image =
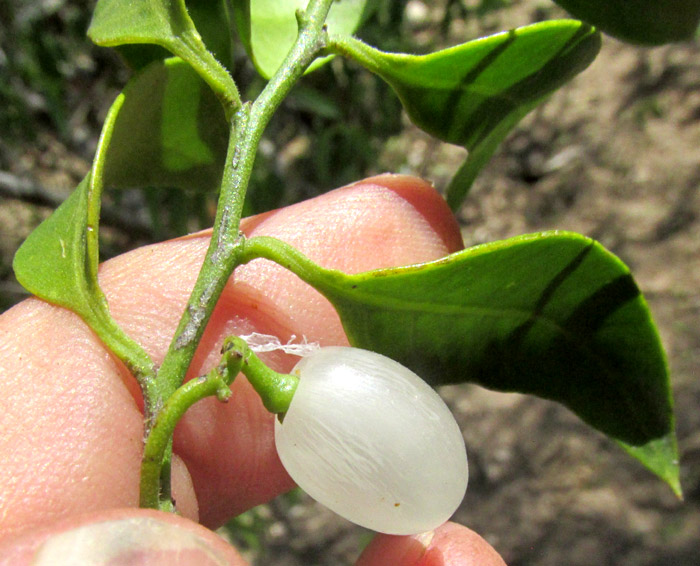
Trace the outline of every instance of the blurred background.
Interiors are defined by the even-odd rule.
[[[637,566],[697,566],[700,555],[700,228],[700,41],[645,50],[605,38],[601,54],[592,66],[533,113],[511,135],[476,182],[458,216],[467,246],[549,228],[574,230],[595,238],[627,262],[650,304],[669,355],[676,408],[685,502],[677,501],[669,490],[613,445],[558,405],[518,395],[492,393],[468,385],[441,390],[464,429],[470,460],[470,489],[454,519],[482,533],[512,566],[596,565]],[[0,312],[27,296],[11,275],[12,256],[25,237],[66,197],[88,171],[104,116],[131,73],[113,51],[92,46],[85,34],[95,0],[1,0],[0,5]],[[337,58],[298,85],[273,120],[262,142],[247,207],[251,214],[298,201],[369,175],[387,171],[420,175],[443,189],[464,158],[464,149],[439,143],[409,124],[390,88],[355,65]],[[384,50],[423,53],[509,28],[566,15],[548,0],[385,0],[358,35]],[[234,520],[221,534],[233,539],[257,565],[300,566],[351,564],[372,534],[352,526],[312,502],[301,492],[293,492]],[[210,226],[216,196],[150,189],[105,195],[101,248],[105,259],[138,246]],[[238,51],[235,78],[248,98],[264,85]]]

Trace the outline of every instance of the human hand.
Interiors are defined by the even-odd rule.
[[[181,517],[137,508],[142,436],[142,400],[134,380],[75,314],[31,298],[0,316],[0,564],[30,564],[38,551],[53,566],[73,551],[73,564],[122,564],[126,554],[138,564],[245,564],[235,550],[197,522],[214,529],[229,518],[294,486],[277,457],[273,437],[273,418],[242,375],[233,382],[231,400],[225,404],[209,397],[190,408],[178,426],[174,439],[173,492]],[[408,177],[381,176],[338,190],[300,204],[245,220],[241,228],[248,235],[271,235],[291,243],[320,265],[352,272],[437,259],[462,247],[458,226],[441,198],[427,184]],[[347,343],[336,313],[327,301],[292,274],[262,259],[241,267],[225,289],[205,333],[188,375],[200,375],[219,361],[221,343],[227,335],[257,332],[276,335],[284,342],[293,334],[326,345]],[[201,233],[129,252],[100,266],[100,280],[115,319],[159,363],[163,359],[206,251],[209,234]],[[503,561],[482,538],[464,527],[448,523],[435,531],[415,537],[377,536],[359,559],[358,565],[502,566]],[[264,356],[267,364],[279,371],[289,371],[297,359],[277,351]]]

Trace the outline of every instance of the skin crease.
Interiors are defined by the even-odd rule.
[[[31,298],[0,316],[0,482],[0,557],[13,556],[12,564],[25,564],[39,543],[52,533],[101,520],[149,514],[190,530],[207,543],[207,532],[192,520],[214,529],[231,516],[274,497],[294,486],[278,460],[273,441],[273,419],[242,375],[232,384],[233,396],[226,404],[207,398],[191,408],[177,427],[174,443],[173,492],[183,518],[137,509],[142,431],[142,400],[134,381],[119,361],[115,360],[75,314]],[[353,272],[436,259],[462,247],[458,225],[441,198],[428,184],[410,177],[382,175],[293,206],[245,220],[242,227],[247,236],[272,235],[289,242],[323,266]],[[326,345],[347,343],[338,319],[329,303],[294,275],[263,259],[240,268],[226,287],[209,324],[188,376],[200,375],[219,361],[220,344],[227,335],[254,331],[278,335],[284,343],[292,334]],[[202,233],[139,249],[106,262],[100,269],[100,280],[115,319],[158,363],[162,361],[202,261],[208,242],[208,233]],[[489,566],[504,563],[488,544],[463,526],[446,524],[428,538],[378,536],[358,564]],[[296,358],[275,352],[265,359],[276,370],[287,371],[296,363]],[[228,564],[244,564],[232,549],[226,549]]]

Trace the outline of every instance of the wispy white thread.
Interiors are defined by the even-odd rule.
[[[292,335],[286,344],[282,344],[279,338],[273,335],[254,332],[248,335],[242,335],[239,337],[246,341],[249,347],[252,351],[257,353],[281,350],[286,353],[302,357],[307,355],[320,348],[319,342],[308,342],[304,335],[300,343],[292,343],[297,339],[296,335]]]

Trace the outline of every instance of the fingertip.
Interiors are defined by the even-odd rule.
[[[425,558],[423,562],[419,562],[420,566],[440,566],[448,564],[456,566],[505,566],[505,562],[498,552],[484,539],[478,534],[464,526],[456,523],[448,522],[436,530]]]
[[[431,183],[414,176],[388,173],[384,173],[355,182],[305,202],[317,204],[345,192],[356,193],[361,199],[365,199],[368,191],[378,189],[392,192],[401,200],[414,209],[417,214],[424,220],[429,232],[434,232],[449,253],[463,249],[463,241],[459,223],[444,199]],[[262,213],[243,219],[241,227],[244,234],[251,234],[261,225],[285,208]],[[371,194],[368,202],[372,201]]]
[[[358,561],[356,566],[383,566],[389,564],[397,566],[505,566],[503,559],[490,544],[473,531],[461,525],[448,522],[431,532],[413,536],[378,535],[365,550]]]
[[[389,564],[397,566],[416,566],[420,564],[428,551],[435,532],[431,531],[423,534],[413,536],[377,535],[365,549],[357,562],[357,566],[377,566]]]
[[[431,183],[417,177],[406,175],[385,173],[358,182],[348,187],[349,188],[366,185],[376,185],[391,190],[415,209],[425,220],[428,226],[442,241],[448,252],[454,252],[464,248],[459,223],[444,199]]]

